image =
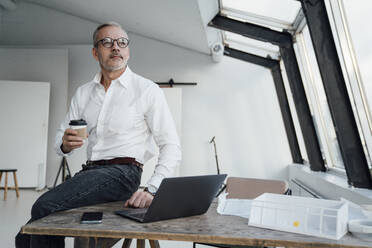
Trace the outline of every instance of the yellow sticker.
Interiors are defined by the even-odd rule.
[[[297,227],[300,225],[300,222],[298,221],[294,221],[293,224],[296,228]]]

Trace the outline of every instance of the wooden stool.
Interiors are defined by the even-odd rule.
[[[16,191],[16,195],[18,199],[19,195],[19,191],[16,174],[17,169],[0,169],[0,184],[1,182],[1,181],[3,173],[5,173],[5,182],[4,187],[0,187],[0,189],[4,189],[4,200],[6,200],[7,196],[7,190],[10,189],[15,189]],[[13,173],[14,183],[15,187],[8,187],[8,173],[11,172]]]
[[[149,240],[150,246],[152,248],[160,248],[159,241],[157,240]],[[145,248],[145,239],[137,239],[137,248]],[[125,239],[123,243],[122,248],[129,248],[131,244],[132,240],[133,239]]]

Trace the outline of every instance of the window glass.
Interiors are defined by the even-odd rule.
[[[346,12],[349,29],[352,39],[356,56],[359,66],[360,71],[365,89],[366,94],[369,101],[369,108],[372,109],[372,66],[372,33],[368,27],[370,22],[371,18],[372,1],[360,0],[344,0],[344,8]]]
[[[236,34],[229,32],[224,32],[224,42],[229,45],[229,47],[249,53],[264,57],[268,56],[269,55],[273,58],[278,58],[279,52],[279,47],[267,42],[263,42]]]
[[[293,22],[298,12],[301,7],[300,1],[288,0],[279,0],[281,1],[275,0],[222,0],[221,2],[222,8],[229,8],[256,14],[273,18],[285,21],[291,23]]]
[[[297,53],[303,53],[297,55],[298,60],[303,62],[301,64],[301,74],[304,81],[306,92],[318,137],[322,151],[323,157],[327,162],[327,166],[330,167],[344,168],[344,166],[333,123],[328,105],[327,100],[321,78],[320,73],[315,54],[307,25],[299,35],[300,36],[296,45],[297,49]],[[303,55],[303,59],[298,58]]]
[[[340,62],[352,108],[360,137],[369,167],[371,168],[370,153],[372,150],[372,116],[370,111],[371,107],[369,103],[371,100],[371,78],[368,78],[370,60],[367,59],[372,59],[372,50],[368,44],[372,39],[371,35],[363,30],[363,26],[368,18],[365,9],[372,5],[364,1],[357,0],[352,2],[348,0],[328,0],[326,5],[335,42]]]

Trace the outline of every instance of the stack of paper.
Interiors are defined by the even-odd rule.
[[[249,218],[251,205],[252,200],[246,199],[230,199],[226,198],[227,194],[228,193],[223,193],[219,196],[218,200],[218,204],[217,211],[219,214],[226,215],[234,215],[246,218]]]

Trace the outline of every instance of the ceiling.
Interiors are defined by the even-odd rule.
[[[115,21],[121,24],[128,32],[133,33],[203,53],[210,54],[210,45],[222,39],[217,30],[207,27],[207,24],[218,11],[218,0],[151,0],[104,0],[62,0],[21,0],[24,2],[35,4],[75,16],[90,21],[97,23],[101,23],[109,21]]]

